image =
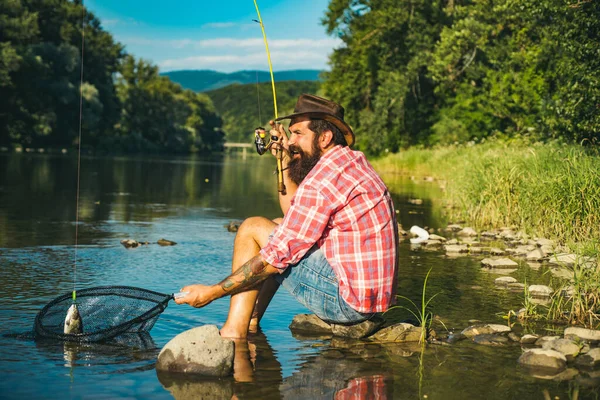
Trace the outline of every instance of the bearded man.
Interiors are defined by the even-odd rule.
[[[350,150],[355,140],[354,132],[344,121],[344,109],[336,103],[316,96],[304,94],[299,97],[293,114],[271,121],[271,135],[277,137],[276,144],[282,146],[286,155],[283,160],[284,179],[287,191],[278,198],[285,218],[275,221],[260,217],[247,218],[240,226],[235,239],[231,274],[216,285],[189,285],[180,290],[189,294],[174,300],[179,304],[186,303],[198,308],[226,295],[231,295],[229,317],[220,331],[222,337],[245,338],[250,330],[255,330],[273,295],[281,284],[301,303],[323,320],[331,324],[356,325],[370,319],[377,313],[386,311],[395,300],[397,269],[397,227],[392,200],[386,187],[361,152]],[[290,118],[289,139],[282,125],[274,122]]]

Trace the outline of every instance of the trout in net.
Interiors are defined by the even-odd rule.
[[[174,298],[174,294],[165,294],[140,288],[124,286],[106,286],[77,290],[76,295],[77,304],[73,303],[72,294],[66,294],[53,300],[42,309],[36,316],[34,326],[34,334],[37,339],[52,339],[71,342],[97,342],[112,339],[119,335],[130,333],[141,333],[150,331],[160,315],[167,308],[168,302]],[[184,293],[176,293],[177,297]]]

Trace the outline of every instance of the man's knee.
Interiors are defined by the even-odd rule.
[[[248,236],[259,242],[263,242],[267,240],[269,235],[277,225],[277,224],[267,218],[261,217],[250,217],[245,220],[240,226],[237,235],[240,236]]]

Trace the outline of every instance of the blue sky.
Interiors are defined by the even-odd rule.
[[[126,51],[138,58],[146,59],[159,66],[162,72],[184,69],[211,69],[224,72],[253,69],[268,70],[268,65],[260,25],[252,20],[257,18],[253,0],[178,0],[171,2],[156,0],[87,0],[84,4],[101,20],[104,28],[113,34],[115,40],[125,45]],[[258,4],[266,31],[274,70],[307,69],[327,69],[327,59],[332,50],[341,44],[341,40],[326,35],[324,27],[320,23],[330,0],[259,0]]]

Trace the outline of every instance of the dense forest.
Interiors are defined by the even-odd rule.
[[[223,142],[222,121],[207,95],[187,90],[160,75],[156,66],[125,53],[121,44],[115,42],[112,36],[102,28],[101,23],[91,12],[85,11],[80,1],[54,0],[0,0],[0,147],[33,147],[68,148],[77,144],[79,131],[80,87],[82,95],[82,147],[103,152],[162,152],[185,153],[193,151],[208,152],[222,149]],[[82,28],[85,35],[83,59],[83,84],[80,86],[81,66]]]
[[[600,138],[600,0],[331,0],[322,21],[328,33],[340,38],[343,44],[330,55],[330,71],[323,74],[323,82],[278,83],[280,115],[291,110],[299,92],[317,92],[345,105],[347,118],[357,133],[357,147],[370,154],[393,152],[411,146],[484,141],[488,136],[531,137],[537,140],[558,140],[595,145]],[[273,115],[269,83],[260,83],[258,96],[255,85],[233,85],[204,94],[188,90],[159,73],[157,66],[126,53],[94,15],[84,10],[80,0],[0,0],[0,147],[35,147],[66,148],[78,145],[81,91],[83,147],[103,152],[210,152],[222,149],[224,140],[246,141],[256,124],[265,124]],[[80,82],[82,28],[85,35],[82,86]]]
[[[323,22],[329,33],[340,37],[344,43],[330,58],[331,71],[326,73],[323,88],[325,95],[345,104],[350,123],[356,128],[359,147],[372,155],[387,151],[395,152],[409,145],[480,141],[491,135],[531,136],[538,140],[559,139],[584,143],[596,143],[600,137],[600,1],[594,0],[331,0]]]
[[[213,102],[217,111],[223,117],[223,129],[226,133],[226,139],[230,142],[253,142],[254,128],[259,126],[268,127],[268,121],[274,117],[274,108],[271,82],[257,84],[233,85],[212,91],[206,92]],[[318,81],[285,81],[276,83],[276,92],[279,116],[290,114],[293,110],[299,95],[303,93],[317,93],[320,85]]]

